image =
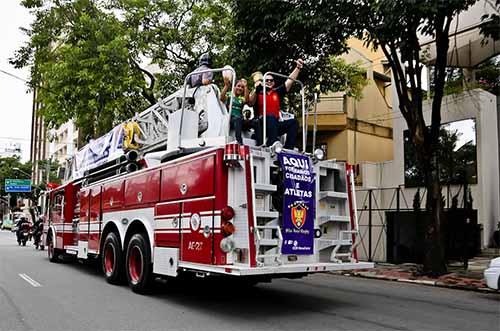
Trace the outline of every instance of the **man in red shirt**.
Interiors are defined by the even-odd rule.
[[[296,66],[283,85],[275,87],[274,77],[270,75],[265,76],[266,92],[266,116],[267,146],[271,146],[274,142],[279,140],[280,135],[287,134],[284,148],[289,149],[294,149],[295,147],[298,128],[298,123],[296,118],[280,121],[281,100],[290,89],[293,83],[292,79],[296,79],[303,66],[303,60],[299,59],[296,62]],[[263,88],[261,82],[256,82],[255,89],[250,95],[249,104],[254,106],[257,113],[255,117],[259,119],[256,130],[257,144],[262,145],[263,106],[264,102]]]

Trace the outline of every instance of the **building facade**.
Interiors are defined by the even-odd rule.
[[[462,146],[471,141],[475,146],[473,171],[468,184],[468,193],[461,183],[441,186],[445,209],[452,208],[455,198],[458,203],[458,208],[463,208],[463,200],[468,199],[472,200],[472,208],[477,211],[477,221],[481,229],[480,238],[481,248],[491,246],[493,233],[500,219],[500,187],[499,138],[497,96],[478,88],[455,95],[447,95],[442,102],[442,125],[452,125],[453,130],[459,130],[459,137],[465,137]],[[425,206],[425,188],[409,184],[407,161],[405,157],[409,147],[405,144],[404,131],[408,128],[403,117],[396,117],[394,121],[394,160],[380,163],[365,162],[361,165],[362,187],[358,188],[357,200],[362,242],[361,256],[367,259],[369,254],[375,261],[387,261],[387,247],[392,244],[388,241],[388,216],[398,210],[412,210],[418,190],[422,206]],[[424,104],[425,121],[430,124],[431,102],[427,100]],[[468,123],[465,129],[463,123]]]
[[[0,142],[0,157],[16,157],[21,158],[22,154],[21,144],[16,142]]]
[[[32,175],[34,186],[47,181],[47,165],[43,166],[40,161],[56,162],[63,167],[67,159],[72,157],[77,150],[78,138],[78,131],[72,120],[68,121],[56,129],[48,129],[46,125],[43,117],[40,113],[40,104],[36,102],[36,91],[35,89],[33,102],[32,123],[30,160],[32,163]]]
[[[369,83],[363,88],[361,100],[357,100],[340,92],[320,96],[320,100],[317,106],[317,120],[316,145],[326,150],[327,158],[332,159],[344,160],[352,164],[358,164],[363,161],[379,162],[393,159],[392,135],[391,74],[382,51],[374,51],[364,46],[362,41],[357,39],[350,39],[348,43],[349,51],[341,57],[348,63],[357,63],[366,70],[366,76]],[[308,120],[309,140],[310,144],[315,121],[311,115]]]
[[[59,127],[59,128],[50,130],[49,135],[50,135],[50,139],[48,156],[51,160],[56,161],[62,166],[65,165],[66,160],[74,155],[77,150],[78,138],[78,131],[74,124],[74,122],[70,120]]]
[[[32,164],[32,181],[34,185],[40,184],[44,175],[45,170],[40,167],[40,161],[48,159],[48,144],[47,129],[43,117],[40,113],[40,103],[36,102],[37,93],[37,89],[34,89],[33,94],[32,117],[31,137],[30,154],[30,160]]]

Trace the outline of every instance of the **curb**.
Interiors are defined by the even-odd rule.
[[[418,284],[426,285],[431,286],[436,286],[437,284],[437,282],[435,281],[425,280],[407,279],[396,279],[396,281],[401,282],[411,283]]]
[[[444,288],[463,290],[472,291],[483,293],[488,293],[500,295],[500,292],[493,289],[487,288],[481,288],[469,286],[464,286],[451,284],[447,284],[440,281],[423,280],[413,279],[396,278],[392,277],[386,277],[382,275],[365,275],[357,273],[351,273],[345,274],[339,273],[340,275],[348,277],[356,277],[370,279],[374,279],[388,281],[392,281],[406,283],[410,283],[428,286],[432,286]]]

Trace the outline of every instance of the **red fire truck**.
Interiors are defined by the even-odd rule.
[[[49,192],[45,210],[46,222],[43,241],[47,247],[50,262],[58,262],[64,255],[79,259],[99,259],[107,282],[116,283],[126,279],[134,292],[145,292],[154,277],[176,277],[190,273],[199,276],[222,276],[243,279],[254,283],[280,277],[295,278],[318,272],[374,267],[372,263],[358,262],[355,252],[358,230],[356,217],[352,169],[343,162],[322,160],[322,151],[313,152],[284,150],[279,142],[270,147],[257,146],[252,139],[245,138],[243,146],[236,143],[229,128],[229,111],[219,100],[217,87],[213,85],[191,88],[186,85],[191,74],[186,77],[184,87],[119,127],[107,137],[94,141],[94,146],[85,146],[74,159],[66,183]],[[234,70],[226,68],[210,70],[217,73],[227,69],[235,77]],[[110,141],[118,141],[119,149],[110,147]],[[306,127],[303,131],[303,146],[306,146]],[[303,111],[303,121],[308,115]]]

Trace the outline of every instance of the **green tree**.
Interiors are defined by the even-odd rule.
[[[339,91],[346,87],[346,75],[338,75],[342,72],[347,74],[352,68],[341,61],[331,57],[344,53],[347,49],[346,41],[356,30],[359,24],[354,18],[356,7],[347,2],[335,0],[327,1],[316,0],[308,1],[239,0],[234,0],[233,8],[234,12],[234,24],[236,31],[235,43],[236,47],[235,60],[235,66],[242,75],[247,77],[254,71],[273,71],[288,74],[293,68],[295,59],[300,58],[305,59],[305,65],[298,78],[307,84],[309,96],[316,92],[326,93],[332,91]],[[328,17],[323,16],[327,13]]]
[[[104,133],[119,122],[130,117],[137,111],[142,109],[148,104],[155,102],[151,89],[143,72],[137,64],[139,60],[139,53],[131,37],[130,31],[112,14],[105,11],[99,6],[99,2],[94,0],[52,1],[25,0],[21,3],[35,14],[35,18],[30,28],[25,30],[30,38],[26,45],[20,48],[11,61],[16,67],[30,66],[31,70],[30,86],[37,89],[37,100],[41,105],[41,112],[49,126],[56,127],[70,119],[74,119],[84,138],[88,135],[95,137]]]
[[[433,220],[428,226],[425,239],[426,248],[424,271],[435,274],[443,274],[446,270],[442,240],[442,204],[438,162],[439,138],[441,119],[441,105],[446,75],[450,23],[454,16],[474,4],[477,0],[419,1],[389,0],[361,0],[357,2],[358,8],[356,16],[363,25],[364,31],[366,31],[365,40],[369,44],[382,49],[392,69],[395,86],[399,101],[399,109],[407,124],[411,141],[415,148],[417,158],[422,167],[427,194],[426,209],[431,211]],[[431,121],[429,128],[425,123],[422,104],[422,70],[419,34],[435,37],[437,55],[433,71],[434,95],[432,102]]]
[[[480,18],[483,22],[481,26],[481,32],[485,37],[489,37],[496,41],[500,39],[500,0],[496,0],[494,5],[492,0],[489,0],[487,5],[493,7],[495,10],[495,12],[489,15],[484,15]]]
[[[183,78],[198,66],[198,59],[204,53],[211,53],[213,60],[213,66],[217,67],[231,63],[234,52],[234,37],[233,18],[230,5],[231,0],[158,0],[146,1],[112,0],[110,7],[123,13],[123,23],[131,33],[131,37],[138,48],[154,63],[158,64],[162,71],[158,76],[157,91],[163,95],[173,92],[183,83]]]
[[[38,202],[38,199],[43,190],[44,191],[47,190],[47,183],[61,184],[62,180],[58,177],[58,173],[60,166],[59,161],[49,160],[38,160],[38,167],[42,172],[42,181],[37,185],[33,185],[31,194],[28,196],[33,202],[35,206]],[[49,170],[49,177],[47,182],[47,170]]]
[[[30,38],[27,44],[18,50],[11,62],[17,67],[31,67],[30,87],[37,88],[37,101],[42,105],[41,112],[50,126],[56,127],[70,119],[74,119],[81,132],[81,137],[97,137],[108,131],[115,125],[130,117],[156,102],[157,96],[173,92],[182,84],[184,76],[195,68],[201,53],[210,52],[214,56],[216,65],[229,62],[234,50],[232,20],[228,0],[151,0],[111,0],[107,1],[89,0],[25,0],[21,3],[35,14],[35,20],[29,29],[24,29]],[[141,60],[158,64],[164,72],[154,76],[142,67]]]
[[[31,162],[23,163],[20,161],[19,157],[5,157],[0,159],[0,196],[5,197],[9,194],[5,191],[5,179],[32,179],[26,175],[31,173]],[[32,193],[10,193],[11,200],[9,201],[10,207],[15,207],[16,205],[17,198],[25,198],[32,199]]]
[[[476,79],[480,87],[484,89],[497,96],[500,96],[500,57],[497,57],[489,60],[482,64],[478,66],[476,73]]]

